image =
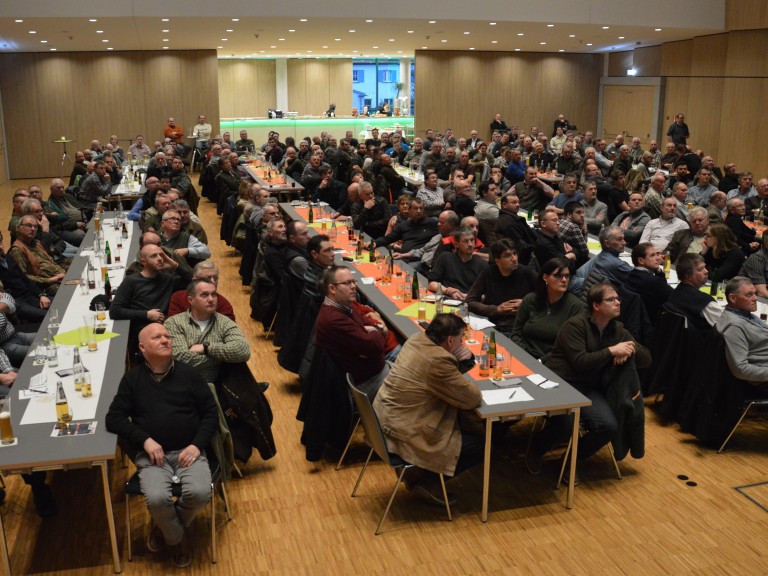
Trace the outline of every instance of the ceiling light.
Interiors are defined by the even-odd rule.
[[[89,19],[89,22],[97,22],[97,19],[93,18]]]
[[[265,53],[265,50],[261,50],[258,52],[262,53]]]
[[[30,29],[29,34],[35,34],[38,33],[34,30],[31,30]]]
[[[274,45],[271,45],[270,48],[272,49],[274,49],[278,46]]]
[[[48,41],[46,40],[42,40],[39,42],[44,43],[48,43]]]
[[[358,50],[354,50],[351,52],[355,53],[358,53]]]
[[[164,50],[168,50],[169,48],[168,46],[164,46],[163,48]]]
[[[96,32],[97,34],[101,34],[105,31],[101,30],[97,30]]]
[[[495,22],[490,22],[489,25],[494,26],[498,23]]]
[[[354,29],[350,29],[349,31],[350,33],[354,33],[357,31]]]
[[[388,39],[389,42],[395,42],[395,39],[393,38]]]
[[[546,42],[540,42],[540,45],[546,45]]]
[[[171,31],[168,29],[163,29],[162,32],[164,33],[168,33]]]
[[[627,76],[634,76],[637,74],[637,70],[633,67],[628,69],[627,70],[626,72]]]
[[[169,39],[165,38],[161,41],[165,42],[169,42]]]
[[[228,41],[228,38],[221,38],[221,41]]]
[[[602,29],[606,30],[610,28],[609,26],[603,26]]]
[[[50,51],[57,51],[57,49],[55,48],[50,48]]]
[[[409,30],[408,29],[407,33],[411,34],[415,32],[413,30]]]
[[[626,38],[624,36],[620,36],[619,35],[618,39],[622,40]]]
[[[327,49],[328,47],[328,45],[323,45],[322,48]]]
[[[291,33],[295,32],[295,29],[289,29],[288,32]]]
[[[446,43],[449,41],[446,39],[441,40],[442,43]]]
[[[559,49],[558,52],[565,52],[565,50],[563,49]]]
[[[431,24],[435,24],[436,22],[435,20],[431,20],[427,23]]]
[[[164,18],[160,21],[164,22],[168,22],[169,20],[168,18]]]
[[[491,42],[492,44],[496,44],[499,42],[496,40],[492,40]]]
[[[588,46],[592,46],[594,44],[590,43],[585,44]]]
[[[517,36],[524,36],[524,33],[517,33]]]
[[[307,18],[302,18],[301,17],[300,22],[307,22]]]
[[[428,47],[426,46],[422,46],[421,49],[424,50],[428,49]]]
[[[379,46],[372,46],[372,49],[379,49]]]
[[[552,28],[550,27],[554,27],[554,24],[547,24],[547,27]]]
[[[305,51],[308,53],[312,53],[314,51],[310,50]]]
[[[515,51],[518,52],[522,50],[520,48],[516,48]]]
[[[470,47],[469,49],[470,51],[474,51],[475,49],[474,47]]]
[[[658,32],[662,31],[662,29],[660,28],[655,28],[655,31]]]
[[[112,51],[115,49],[111,47],[108,47],[107,49],[108,51]]]
[[[24,20],[22,19],[16,19],[15,22],[18,23],[23,23]]]
[[[462,34],[467,35],[471,34],[470,33],[469,31],[466,31]]]
[[[231,33],[235,31],[232,29],[226,29],[226,32]]]
[[[339,41],[342,39],[338,38],[334,38],[334,41]]]
[[[570,33],[569,38],[575,38],[575,34],[571,34]]]
[[[231,20],[234,22],[238,22],[241,20],[238,18],[232,18]]]
[[[366,21],[364,22],[369,23],[373,23],[373,20],[371,19],[366,19]]]
[[[222,49],[225,47],[221,46],[217,46],[217,49]]]

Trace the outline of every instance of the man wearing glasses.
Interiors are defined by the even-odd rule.
[[[352,273],[348,268],[341,266],[333,266],[323,272],[322,285],[324,292],[324,300],[317,317],[315,343],[316,347],[326,350],[338,367],[351,375],[357,387],[373,398],[389,371],[385,359],[394,360],[400,347],[377,312],[371,311],[364,315],[358,310],[356,294],[357,286]],[[394,347],[387,345],[394,341]]]
[[[162,216],[161,230],[160,234],[163,247],[167,248],[173,251],[174,255],[186,258],[187,262],[192,266],[195,262],[210,258],[211,254],[209,247],[188,232],[181,232],[181,217],[178,211],[169,208]]]
[[[35,238],[39,224],[34,215],[26,215],[21,217],[17,230],[17,238],[14,242],[8,254],[15,262],[28,279],[41,289],[52,295],[56,293],[65,275],[65,270],[58,265],[45,250],[40,242]]]

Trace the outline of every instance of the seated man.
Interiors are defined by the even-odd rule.
[[[562,240],[558,237],[560,226],[560,221],[557,213],[552,210],[545,210],[538,214],[540,228],[534,248],[534,254],[539,266],[553,258],[567,258],[570,270],[575,271],[577,256],[570,246],[566,246]]]
[[[187,201],[182,199],[177,199],[172,204],[171,208],[179,213],[180,218],[181,232],[186,232],[198,239],[203,244],[208,245],[208,240],[207,235],[198,217],[192,213],[189,205]]]
[[[624,232],[624,236],[628,246],[633,247],[637,245],[641,237],[645,227],[651,219],[649,215],[644,210],[644,196],[642,192],[632,192],[628,199],[629,211],[621,212],[614,220],[612,225],[621,228]]]
[[[487,317],[496,324],[496,329],[508,336],[512,330],[520,303],[523,297],[537,288],[537,274],[530,268],[519,264],[514,241],[504,238],[491,245],[492,264],[482,271],[470,288],[466,298],[470,312]]]
[[[172,209],[167,209],[162,216],[160,235],[163,247],[173,251],[175,255],[186,258],[187,262],[191,265],[192,263],[210,258],[211,254],[210,248],[188,232],[181,232],[181,218],[178,212]]]
[[[138,341],[138,334],[148,324],[157,322],[161,324],[165,321],[169,303],[172,293],[191,281],[192,274],[167,255],[159,245],[145,243],[140,250],[139,257],[142,267],[139,273],[126,276],[116,291],[110,309],[110,318],[117,320],[131,320],[129,345],[133,351]]]
[[[373,238],[377,238],[385,235],[388,223],[391,216],[390,206],[386,199],[381,196],[375,196],[373,186],[368,182],[361,182],[358,187],[359,199],[351,205],[351,210],[352,222],[355,229],[361,230]]]
[[[662,265],[664,259],[662,254],[652,243],[640,243],[632,250],[632,259],[634,268],[625,280],[624,286],[639,295],[643,301],[652,324],[655,324],[662,307],[673,291],[666,281]]]
[[[562,191],[551,200],[548,205],[553,208],[558,215],[562,216],[566,204],[573,201],[578,202],[583,201],[584,197],[583,193],[578,190],[578,180],[576,176],[572,174],[567,174],[562,181]]]
[[[219,272],[218,266],[211,260],[206,260],[199,263],[194,267],[192,281],[205,280],[211,282],[214,286],[218,286]],[[168,318],[191,309],[188,297],[187,290],[179,290],[174,292],[169,303]],[[216,312],[236,322],[236,320],[233,308],[229,301],[222,295],[217,292],[217,299]]]
[[[746,256],[759,249],[760,245],[759,240],[761,235],[744,223],[744,219],[746,211],[744,200],[735,196],[727,201],[727,215],[724,219],[725,224],[729,227],[736,237],[738,242]]]
[[[241,130],[239,134],[241,138],[235,142],[235,146],[238,153],[248,153],[253,154],[255,151],[255,144],[253,140],[248,138],[248,134],[246,130]]]
[[[219,419],[215,400],[206,382],[197,370],[182,362],[175,362],[172,355],[172,342],[166,327],[155,323],[144,328],[139,335],[139,348],[145,359],[123,377],[105,419],[107,430],[118,435],[138,469],[141,487],[154,523],[148,542],[149,551],[156,552],[166,545],[173,547],[173,562],[178,567],[189,566],[191,559],[184,531],[190,525],[196,514],[210,499],[211,472],[205,452],[218,429]],[[183,485],[182,496],[175,502],[171,495],[171,485],[178,482]]]
[[[356,386],[371,398],[375,396],[389,370],[385,360],[395,360],[386,354],[388,328],[378,315],[373,317],[361,315],[353,306],[356,301],[356,281],[348,268],[341,266],[332,266],[323,271],[322,282],[325,297],[317,317],[315,327],[315,346],[327,351],[339,368],[352,376]]]
[[[13,366],[20,367],[28,354],[32,343],[36,333],[24,332],[18,332],[8,316],[14,312],[16,308],[13,298],[8,294],[4,293],[0,293],[0,348],[6,355]]]
[[[722,310],[711,296],[699,290],[706,284],[708,274],[703,256],[698,254],[684,253],[676,263],[676,271],[680,284],[672,291],[662,309],[680,314],[686,317],[693,327],[703,330],[713,328],[722,314]]]
[[[587,230],[585,222],[584,207],[579,201],[571,200],[563,206],[563,217],[560,221],[560,226],[558,234],[558,238],[576,254],[576,267],[581,266],[589,260],[590,255],[587,243]]]
[[[170,197],[166,194],[158,191],[154,200],[154,206],[147,208],[143,213],[140,226],[143,232],[151,231],[159,233],[161,229],[162,216],[171,206],[172,202]]]
[[[34,198],[28,198],[22,206],[23,214],[34,216],[38,222],[38,228],[36,234],[36,238],[54,260],[67,270],[72,258],[77,254],[77,247],[65,241],[57,234],[53,231],[51,223],[44,213],[42,202]]]
[[[136,159],[140,159],[145,156],[149,157],[153,153],[149,146],[144,143],[144,139],[143,135],[137,135],[135,139],[133,144],[129,147],[128,152],[130,154]]]
[[[520,207],[520,200],[514,192],[509,192],[502,196],[501,203],[501,207],[496,225],[495,231],[499,239],[508,238],[514,242],[520,263],[526,265],[529,263],[537,237],[527,220],[518,214]]]
[[[758,296],[768,299],[768,234],[764,234],[762,240],[762,246],[760,250],[749,256],[742,266],[739,272],[739,276],[747,277],[754,285]]]
[[[665,251],[675,232],[689,228],[687,222],[676,217],[677,205],[674,198],[665,198],[662,203],[661,208],[661,216],[648,222],[644,229],[640,238],[640,242],[650,242],[660,250]]]
[[[3,237],[0,232],[0,282],[6,295],[3,300],[9,308],[10,313],[15,313],[21,323],[39,324],[44,318],[51,301],[42,289],[28,279],[12,258],[8,258],[2,245]]]
[[[437,474],[456,475],[481,461],[484,447],[483,437],[472,432],[466,426],[472,417],[471,411],[480,406],[482,399],[481,390],[461,374],[471,368],[474,361],[473,354],[461,343],[465,325],[458,316],[450,314],[436,315],[425,332],[419,332],[407,340],[395,363],[380,389],[373,404],[387,441],[387,449],[418,468],[405,476],[406,486],[434,503],[443,504],[442,490]]]
[[[643,457],[642,432],[644,425],[643,403],[636,370],[651,366],[651,353],[635,340],[618,320],[621,310],[620,298],[611,283],[598,283],[590,289],[587,295],[588,315],[572,317],[562,326],[546,365],[558,375],[590,399],[592,404],[581,409],[581,422],[588,432],[579,440],[578,461],[585,461],[608,443],[615,440],[619,427],[615,413],[608,401],[613,386],[627,387],[617,393],[624,402],[633,405],[633,411],[639,421],[635,421],[632,432],[641,434],[630,442],[633,458]],[[546,429],[535,438],[530,451],[529,466],[533,472],[540,468],[540,459],[557,439],[568,438],[572,429],[569,416],[557,416],[550,419]],[[635,363],[626,365],[631,358]]]
[[[421,248],[438,232],[436,218],[425,218],[425,205],[421,199],[414,198],[409,204],[409,218],[398,224],[390,234],[379,237],[375,241],[376,247],[388,246],[402,240],[402,246],[394,252],[407,253],[416,248]]]
[[[599,238],[601,246],[601,252],[591,259],[577,270],[576,277],[585,280],[594,272],[620,284],[624,283],[632,270],[632,266],[619,257],[626,247],[623,230],[615,226],[608,226],[601,231]]]
[[[483,181],[478,187],[478,200],[474,209],[475,216],[480,220],[485,221],[493,230],[495,227],[499,217],[500,209],[497,203],[500,196],[500,190],[498,184],[492,181]]]
[[[755,286],[748,278],[737,276],[726,282],[725,292],[727,301],[725,309],[716,325],[717,330],[723,335],[726,346],[726,357],[730,370],[734,376],[755,385],[761,385],[763,391],[768,392],[764,384],[768,379],[768,325],[754,314],[757,309],[757,292]]]
[[[703,246],[704,239],[708,228],[708,218],[707,209],[697,206],[690,211],[689,216],[690,228],[683,229],[676,232],[673,236],[667,247],[672,263],[676,262],[680,255],[684,253],[700,253]]]
[[[217,312],[217,297],[216,284],[208,279],[192,280],[187,289],[188,310],[167,319],[164,324],[167,329],[173,344],[173,358],[194,367],[203,377],[206,382],[213,383],[218,382],[222,364],[245,362],[250,358],[250,347],[243,333],[234,321]]]
[[[70,194],[66,193],[64,182],[59,178],[51,179],[49,200],[44,204],[45,211],[54,212],[58,215],[52,223],[53,228],[62,239],[75,246],[80,246],[85,235],[85,231],[87,227],[81,206],[75,197]]]
[[[91,210],[95,208],[100,199],[111,192],[112,186],[111,178],[107,172],[105,163],[100,161],[94,165],[93,172],[81,179],[78,194],[78,200],[83,207]]]
[[[37,219],[31,215],[25,215],[20,218],[17,232],[18,236],[11,249],[9,254],[23,274],[40,289],[53,296],[58,289],[65,275],[65,270],[54,261],[35,237],[39,226]]]
[[[27,189],[17,189],[14,193],[12,200],[12,214],[8,226],[8,230],[10,234],[11,242],[16,241],[16,232],[20,218],[24,215],[23,210],[23,205],[26,200],[30,198],[30,196]]]
[[[707,212],[710,224],[724,223],[724,216],[727,212],[726,205],[727,207],[727,197],[726,192],[718,191],[713,193],[710,199],[710,203],[707,208]]]
[[[443,295],[460,300],[464,300],[468,291],[477,278],[488,266],[483,260],[473,257],[475,249],[475,235],[471,230],[465,227],[459,227],[453,234],[457,249],[453,252],[444,252],[437,259],[428,277],[429,281],[428,289],[436,293],[441,286]]]

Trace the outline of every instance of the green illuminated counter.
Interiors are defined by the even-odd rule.
[[[248,131],[248,136],[259,146],[266,142],[269,131],[279,132],[281,142],[288,136],[292,136],[297,141],[306,136],[320,135],[322,131],[328,132],[339,140],[345,136],[346,131],[352,131],[356,138],[361,139],[370,137],[370,128],[377,127],[382,131],[391,131],[400,126],[410,140],[413,135],[414,117],[384,117],[380,118],[364,117],[359,118],[349,117],[328,118],[324,117],[311,117],[309,118],[281,119],[259,118],[222,118],[220,122],[220,130],[222,134],[229,130],[233,141],[239,140],[239,131],[244,129]]]

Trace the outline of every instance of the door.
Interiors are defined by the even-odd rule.
[[[643,148],[647,150],[649,141],[657,137],[653,132],[653,115],[657,90],[655,86],[646,86],[604,85],[603,90],[603,101],[602,122],[603,132],[600,136],[610,143],[618,133],[626,134],[625,143],[629,144],[632,136],[640,137]]]

